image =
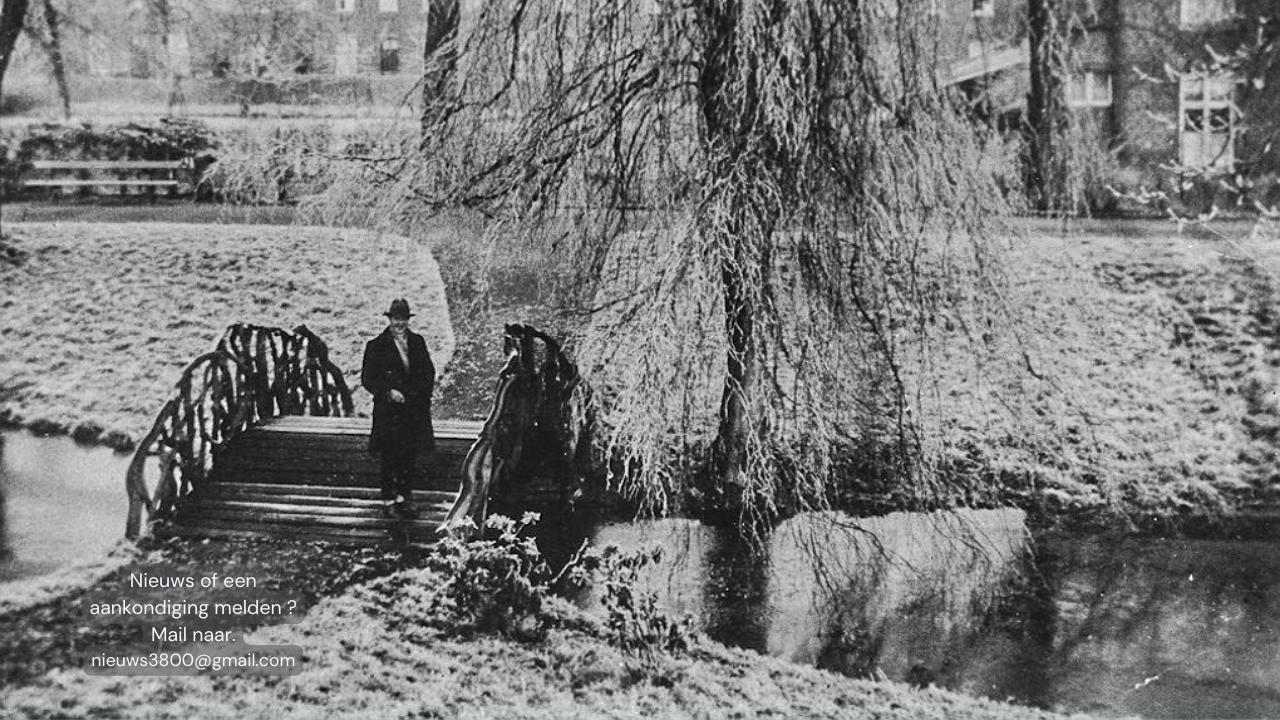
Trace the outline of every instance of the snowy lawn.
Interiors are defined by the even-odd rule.
[[[554,610],[568,621],[539,642],[521,642],[494,635],[457,634],[440,630],[424,616],[424,600],[441,581],[427,570],[409,569],[349,589],[312,607],[302,624],[265,628],[245,636],[253,644],[296,644],[303,649],[304,670],[296,677],[91,677],[78,667],[52,669],[0,694],[0,717],[159,717],[386,718],[397,717],[644,718],[708,717],[899,718],[931,717],[1032,718],[1053,716],[1042,711],[972,698],[937,689],[914,689],[902,684],[858,680],[699,640],[687,655],[627,653],[599,639],[571,607]]]
[[[242,225],[59,223],[6,224],[11,249],[0,263],[0,409],[7,420],[69,430],[83,424],[137,439],[146,431],[185,366],[198,355],[212,350],[228,324],[243,323],[292,328],[303,323],[330,345],[331,356],[355,391],[358,412],[369,408],[369,396],[357,388],[364,343],[386,325],[382,314],[394,297],[406,296],[417,314],[413,327],[425,336],[439,368],[452,358],[454,342],[443,285],[435,259],[411,239],[352,229]]]

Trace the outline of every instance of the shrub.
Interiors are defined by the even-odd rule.
[[[661,547],[654,547],[626,553],[611,545],[589,553],[582,558],[583,567],[588,569],[593,582],[602,592],[601,601],[606,614],[605,631],[607,640],[625,650],[651,656],[658,652],[678,654],[690,649],[693,634],[691,619],[687,616],[678,620],[670,617],[660,608],[655,592],[640,590],[639,573],[645,566],[661,561]]]
[[[313,125],[301,128],[275,129],[268,133],[243,132],[224,136],[218,160],[203,175],[198,198],[241,204],[278,204],[293,203],[303,196],[317,192],[331,182],[329,151],[333,141],[331,129],[324,125]]]
[[[537,513],[526,513],[519,521],[498,514],[488,517],[485,522],[486,538],[469,541],[453,535],[441,542],[428,562],[427,568],[445,579],[431,607],[432,615],[442,615],[463,628],[533,639],[544,635],[547,623],[542,611],[556,577],[550,571],[536,545],[534,538],[525,531],[539,520]]]
[[[219,146],[214,133],[201,122],[183,119],[162,119],[151,123],[131,123],[115,126],[94,126],[90,124],[68,125],[49,123],[28,126],[0,140],[16,150],[19,164],[41,158],[72,160],[175,160],[207,154]]]
[[[155,122],[131,123],[116,126],[70,125],[50,123],[30,125],[0,134],[0,156],[5,160],[0,176],[0,191],[5,197],[18,194],[20,177],[30,169],[32,162],[39,159],[71,160],[137,160],[170,161],[194,158],[196,178],[212,160],[212,154],[220,145],[213,131],[198,121],[165,118]]]
[[[39,96],[28,91],[20,90],[7,90],[0,99],[0,116],[17,116],[26,114],[46,104],[44,99]]]
[[[528,530],[538,521],[538,513],[527,513],[519,520],[493,514],[486,519],[482,539],[448,536],[432,549],[421,570],[397,574],[371,582],[366,588],[367,597],[388,614],[390,624],[398,628],[413,626],[446,633],[491,632],[522,640],[543,640],[551,627],[570,627],[598,636],[623,649],[651,659],[658,653],[678,653],[689,649],[693,635],[690,619],[673,620],[660,609],[655,593],[639,590],[639,570],[660,560],[660,548],[625,552],[612,545],[599,550],[585,546],[557,573],[550,570]],[[560,586],[579,587],[590,583],[599,587],[606,617],[602,627],[554,599],[554,590]]]

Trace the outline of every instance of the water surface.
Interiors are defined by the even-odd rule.
[[[719,641],[858,677],[884,677],[1072,713],[1179,718],[1280,717],[1280,546],[1266,542],[1102,538],[1064,535],[1030,540],[1019,511],[979,511],[936,515],[901,513],[867,520],[832,514],[799,516],[781,525],[761,554],[725,531],[682,520],[605,525],[594,532],[594,541],[633,549],[658,544],[664,548],[665,560],[645,573],[643,582],[673,615],[689,614],[697,626]]]
[[[37,576],[104,554],[123,537],[127,508],[124,481],[129,457],[114,454],[109,448],[82,448],[66,437],[41,438],[24,431],[0,431],[0,583]]]

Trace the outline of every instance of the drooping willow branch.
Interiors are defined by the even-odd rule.
[[[612,463],[611,485],[655,512],[675,511],[692,496],[740,505],[750,521],[831,503],[837,485],[856,481],[834,476],[842,454],[864,453],[903,473],[894,490],[931,492],[930,463],[945,442],[946,405],[926,390],[935,353],[957,343],[982,344],[982,335],[1011,321],[1001,302],[1001,270],[993,232],[1006,205],[983,163],[981,140],[937,80],[936,24],[921,3],[755,0],[583,0],[564,13],[557,4],[486,0],[460,23],[454,78],[415,138],[375,173],[352,170],[310,206],[328,219],[411,223],[459,208],[477,209],[488,221],[484,242],[503,252],[545,259],[565,308],[584,311],[575,353],[601,400],[601,442]]]

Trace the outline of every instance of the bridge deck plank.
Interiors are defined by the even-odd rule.
[[[179,535],[281,535],[338,542],[373,543],[393,540],[427,542],[437,537],[435,530],[454,502],[460,489],[462,461],[481,431],[483,423],[443,419],[436,422],[437,452],[423,454],[419,460],[420,479],[415,484],[414,500],[422,516],[415,520],[382,518],[377,460],[366,451],[370,422],[367,418],[344,418],[289,416],[267,420],[232,439],[216,455],[209,485],[186,500],[165,533]]]

